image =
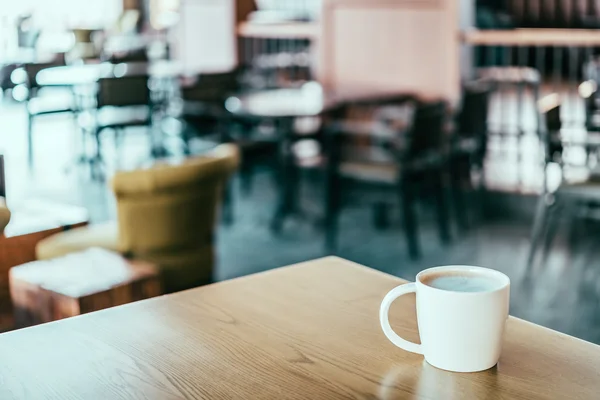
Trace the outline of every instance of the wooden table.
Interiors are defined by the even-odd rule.
[[[301,40],[303,39],[314,40],[318,38],[320,28],[318,23],[312,22],[294,22],[270,23],[259,23],[247,21],[243,22],[238,25],[237,32],[240,37],[250,38],[271,39],[288,39]]]
[[[37,83],[41,86],[71,86],[88,85],[96,83],[99,79],[109,77],[114,77],[147,75],[156,78],[173,78],[185,74],[186,72],[181,64],[175,61],[157,61],[152,63],[140,62],[113,64],[107,63],[64,66],[47,68],[40,71],[36,77]]]
[[[81,399],[100,398],[123,399],[329,399],[344,398],[502,399],[595,399],[600,391],[600,347],[515,318],[508,320],[504,352],[498,366],[485,372],[468,374],[449,373],[430,366],[418,355],[402,351],[391,344],[381,331],[378,316],[380,302],[388,290],[405,281],[337,258],[318,260],[62,321],[0,335],[0,399]],[[391,323],[398,333],[412,340],[417,339],[413,298],[397,300],[391,310]]]
[[[226,110],[235,115],[257,118],[274,119],[288,119],[317,116],[343,102],[348,101],[357,101],[376,98],[397,97],[401,94],[397,91],[370,87],[350,87],[334,91],[323,88],[317,81],[310,81],[297,88],[284,88],[253,91],[238,94],[227,99],[225,105]],[[406,93],[407,97],[410,96],[421,101],[436,101],[440,99],[410,93]]]
[[[160,278],[157,267],[147,262],[138,260],[127,260],[120,255],[100,248],[95,248],[49,260],[37,261],[14,267],[9,272],[10,292],[15,314],[15,325],[19,328],[75,316],[157,296],[162,294]]]
[[[322,87],[316,82],[309,82],[298,88],[291,88],[273,89],[244,93],[228,98],[225,104],[226,109],[233,114],[240,116],[277,119],[287,118],[312,117],[320,115],[327,106],[333,103],[333,99],[325,94]]]
[[[284,88],[264,90],[238,94],[227,99],[225,103],[226,110],[237,117],[253,119],[266,119],[275,121],[278,129],[280,153],[278,170],[280,183],[278,204],[271,220],[271,229],[276,232],[280,230],[286,217],[298,211],[297,206],[296,182],[298,179],[292,155],[292,146],[296,141],[310,139],[305,135],[294,135],[294,123],[297,118],[308,118],[317,117],[344,101],[357,100],[371,98],[382,98],[392,96],[399,96],[397,92],[371,88],[355,87],[346,88],[342,91],[327,91],[318,83],[313,81],[296,88]],[[422,96],[418,96],[423,101],[432,100]]]

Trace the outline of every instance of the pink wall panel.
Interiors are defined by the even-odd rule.
[[[460,77],[459,58],[459,11],[455,0],[325,0],[321,19],[320,56],[317,74],[326,88],[336,90],[358,89],[362,90],[415,92],[428,97],[440,97],[455,101],[459,96]]]

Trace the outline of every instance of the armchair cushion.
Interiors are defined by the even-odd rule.
[[[58,233],[40,241],[36,247],[36,256],[38,260],[44,260],[64,256],[71,253],[85,250],[92,247],[100,247],[109,250],[119,252],[118,235],[118,225],[114,222],[91,225]]]
[[[155,252],[144,254],[133,253],[134,258],[151,262],[159,266],[164,289],[166,293],[170,293],[195,287],[209,283],[213,281],[214,249],[212,244],[190,249],[182,249],[178,251],[173,251]]]

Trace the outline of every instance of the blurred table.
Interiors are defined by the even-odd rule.
[[[50,260],[36,261],[13,267],[9,272],[11,298],[15,312],[15,326],[20,328],[79,315],[157,296],[162,294],[160,278],[157,267],[150,263],[138,260],[129,260],[116,253],[98,248],[94,248]]]
[[[76,93],[82,95],[77,100],[81,109],[85,109],[89,103],[86,99],[92,98],[96,91],[95,84],[102,78],[117,78],[129,76],[148,76],[153,79],[155,84],[151,85],[153,91],[159,94],[154,104],[166,102],[172,86],[170,83],[177,78],[187,73],[181,63],[167,60],[151,62],[138,62],[114,64],[108,63],[95,64],[73,65],[47,68],[40,71],[36,78],[38,84],[42,87],[63,87],[68,86],[81,88]],[[153,150],[153,154],[163,154],[165,151],[160,142]],[[84,154],[79,157],[78,162],[89,162],[90,158]]]
[[[225,105],[227,110],[234,115],[261,118],[286,118],[309,117],[320,115],[326,107],[332,103],[331,96],[327,97],[322,88],[317,82],[309,82],[298,88],[273,89],[239,94],[228,99]]]
[[[319,117],[322,113],[334,107],[342,101],[357,100],[376,97],[381,98],[398,95],[398,93],[370,88],[347,88],[342,91],[326,91],[318,82],[308,82],[297,88],[266,89],[267,90],[244,93],[228,98],[225,104],[225,109],[237,117],[253,119],[267,119],[276,121],[279,132],[280,154],[280,164],[278,171],[281,183],[278,204],[271,222],[272,230],[279,231],[286,217],[298,211],[297,206],[296,183],[297,178],[292,153],[292,145],[299,139],[309,139],[309,135],[294,135],[294,123],[297,118]],[[407,97],[416,97],[407,94]]]
[[[0,56],[0,65],[10,65],[8,64],[18,65],[34,63],[47,63],[51,62],[56,58],[56,54],[48,53],[40,53],[34,49],[25,48],[21,48],[14,51],[4,54]]]
[[[25,235],[33,233],[55,229],[59,229],[64,230],[79,226],[89,220],[89,212],[83,207],[76,206],[43,200],[30,200],[11,207],[12,214],[11,219],[4,232],[4,237],[8,238]]]
[[[330,257],[161,297],[11,333],[0,335],[0,399],[68,398],[77,399],[118,398],[126,399],[227,398],[256,399],[512,399],[596,399],[600,390],[600,346],[512,317],[507,320],[504,348],[498,365],[489,370],[476,373],[453,373],[434,368],[425,362],[422,356],[404,351],[394,346],[381,331],[378,312],[381,300],[388,291],[407,281],[334,257]],[[414,297],[406,296],[393,304],[389,320],[399,336],[418,341]]]
[[[96,83],[99,79],[107,77],[117,77],[143,75],[147,75],[154,78],[175,78],[186,73],[183,67],[179,62],[173,61],[159,61],[150,63],[141,62],[135,63],[109,64],[111,63],[76,65],[46,68],[38,73],[36,80],[40,86],[69,86],[88,85]]]
[[[237,30],[238,36],[246,38],[275,39],[304,39],[313,40],[318,38],[320,30],[319,24],[314,22],[292,22],[270,23],[264,23],[249,21],[239,23]]]
[[[399,95],[398,91],[393,91],[364,87],[349,87],[342,90],[326,90],[318,82],[310,81],[297,88],[285,88],[258,90],[238,94],[227,99],[225,106],[228,111],[235,115],[258,118],[288,118],[315,117],[344,101],[360,101],[361,99],[395,97]],[[425,101],[432,101],[437,99],[407,93],[406,96]]]
[[[83,226],[88,223],[88,212],[84,208],[40,200],[25,202],[17,206],[13,207],[11,220],[5,230],[4,235],[0,235],[0,332],[13,328],[13,312],[9,292],[8,271],[14,266],[36,260],[35,247],[39,241],[52,235],[69,229]]]

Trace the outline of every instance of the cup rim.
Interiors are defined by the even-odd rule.
[[[430,290],[446,293],[451,293],[456,295],[467,296],[490,294],[499,292],[504,290],[510,286],[510,278],[505,274],[499,271],[485,267],[465,265],[449,265],[445,266],[440,266],[428,268],[418,273],[416,277],[416,282]],[[496,280],[500,281],[501,285],[497,288],[489,291],[471,292],[463,292],[432,287],[422,282],[422,279],[428,274],[437,272],[439,271],[464,271],[482,274],[489,276]]]

